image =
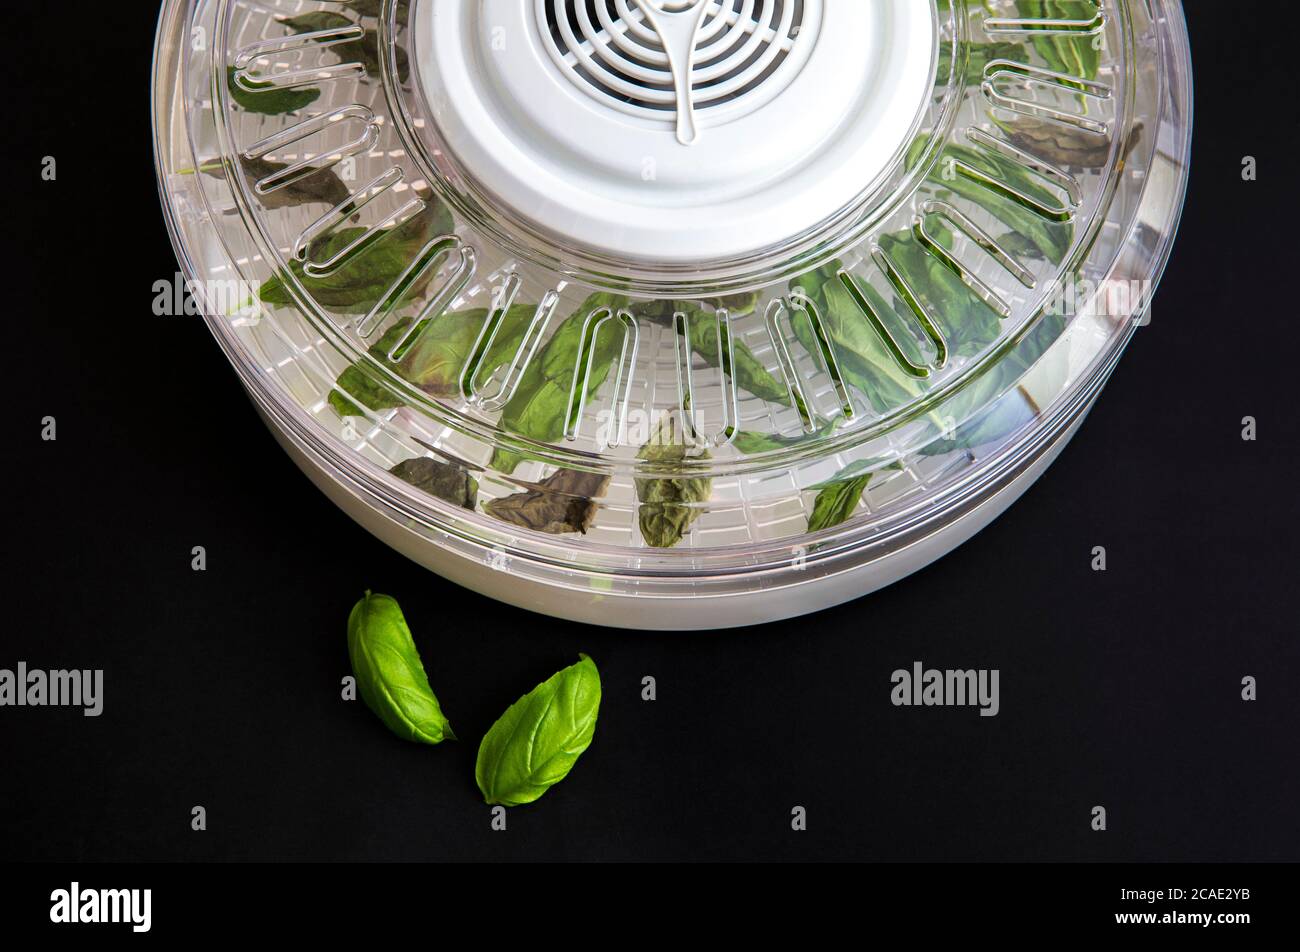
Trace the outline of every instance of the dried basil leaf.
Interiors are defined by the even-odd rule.
[[[525,528],[550,534],[579,533],[585,534],[594,521],[599,507],[595,500],[603,496],[611,479],[606,475],[561,469],[537,484],[536,489],[490,501],[483,506],[489,514],[505,522]]]
[[[321,203],[336,207],[348,201],[353,193],[331,168],[322,168],[268,193],[257,196],[265,208],[274,210],[312,203]],[[240,162],[242,170],[250,186],[290,167],[286,164],[262,158],[250,159],[241,155]],[[224,167],[220,162],[203,166],[202,172],[214,177],[224,177]]]
[[[362,64],[368,76],[378,78],[381,74],[380,38],[378,30],[366,30],[360,39],[329,44],[327,50],[339,56],[341,62],[358,62]],[[356,25],[353,20],[343,14],[325,11],[317,11],[286,18],[281,21],[296,34],[308,33]],[[404,47],[397,45],[395,51],[399,79],[403,84],[409,78],[409,58]]]
[[[401,462],[389,470],[393,475],[435,497],[469,510],[474,510],[477,504],[478,484],[465,468],[455,464],[442,462],[428,457],[418,457]]]
[[[711,495],[712,478],[703,477],[675,477],[661,476],[635,479],[639,502],[638,519],[642,537],[649,546],[668,549],[678,544],[692,525],[704,512],[702,505]],[[711,458],[707,449],[692,456],[679,436],[680,430],[671,414],[666,414],[648,443],[639,450],[638,458],[659,464],[671,465],[692,459],[705,460]]]
[[[230,96],[244,111],[265,115],[282,115],[298,111],[315,102],[321,96],[321,91],[315,87],[301,88],[280,88],[269,82],[253,82],[254,91],[247,90],[236,83],[237,70],[233,67],[227,67],[227,80]]]
[[[1009,140],[1018,148],[1058,166],[1085,168],[1096,168],[1104,165],[1109,157],[1111,146],[1109,137],[1058,123],[1031,117],[1020,116],[1011,121],[998,121],[999,125],[1007,132]]]

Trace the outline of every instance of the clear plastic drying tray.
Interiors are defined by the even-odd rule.
[[[1026,488],[1078,426],[1145,312],[1171,247],[1187,179],[1191,115],[1190,63],[1181,6],[1168,0],[363,0],[167,0],[160,19],[154,77],[156,155],[164,208],[181,264],[211,328],[273,432],[316,484],[373,533],[440,574],[501,600],[558,616],[632,628],[714,628],[789,617],[862,595],[915,570],[971,536]]]

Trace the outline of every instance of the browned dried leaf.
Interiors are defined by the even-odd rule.
[[[608,487],[610,478],[604,475],[561,469],[540,482],[535,489],[488,502],[484,505],[487,512],[502,521],[525,528],[550,534],[585,533],[594,521],[598,507],[596,500],[604,494]]]
[[[462,466],[441,462],[428,457],[420,457],[404,461],[389,470],[392,474],[429,494],[458,506],[472,510],[476,507],[478,483]]]

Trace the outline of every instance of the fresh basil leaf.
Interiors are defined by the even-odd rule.
[[[722,369],[735,383],[737,387],[763,399],[786,406],[790,406],[790,394],[786,385],[771,374],[744,343],[733,338],[730,342],[731,360],[727,360],[725,338],[720,351],[717,319],[697,306],[679,302],[675,310],[685,314],[692,354],[701,358],[708,366]]]
[[[968,55],[965,69],[963,73],[963,86],[978,86],[983,82],[985,69],[990,62],[1001,58],[1023,63],[1027,58],[1025,48],[1022,44],[1001,42],[967,44]],[[940,45],[939,62],[936,79],[939,84],[947,84],[951,73],[952,43],[944,40]]]
[[[1051,70],[1087,80],[1094,80],[1098,73],[1102,52],[1093,46],[1094,37],[1089,35],[1053,34],[1043,33],[1033,37],[1033,46]],[[1096,4],[1087,0],[1018,0],[1017,7],[1020,17],[1029,19],[1086,20],[1096,12]]]
[[[296,258],[289,263],[289,270],[316,302],[341,313],[367,314],[393,287],[431,239],[452,233],[454,224],[444,205],[430,197],[425,208],[406,222],[383,230],[384,234],[332,273],[320,277],[306,272],[301,261]],[[370,230],[363,226],[352,226],[330,232],[314,242],[309,254],[317,260],[328,260]],[[277,274],[264,282],[259,292],[262,302],[271,305],[290,305],[294,301],[282,276]],[[435,269],[427,269],[404,293],[397,306],[404,307],[419,299],[430,283]]]
[[[369,352],[375,360],[401,378],[433,396],[453,396],[461,393],[462,373],[490,312],[486,309],[471,309],[437,316],[433,331],[425,332],[428,320],[422,322],[412,341],[405,346],[397,361],[389,360],[388,355],[407,334],[412,321],[406,317],[390,327]],[[359,361],[342,373],[328,399],[341,416],[364,415],[358,404],[375,411],[405,405],[404,401],[369,363]],[[512,359],[535,313],[535,305],[525,304],[512,307],[504,314],[495,339],[488,349],[478,373],[479,379],[486,379]]]
[[[950,353],[972,357],[1001,336],[1001,324],[997,314],[942,260],[922,247],[910,231],[881,236],[880,242],[920,299],[921,303],[943,334]],[[952,235],[938,232],[939,241],[946,248],[952,248]]]
[[[1017,162],[995,153],[966,146],[950,144],[944,147],[928,181],[939,193],[954,192],[966,198],[1033,242],[1047,260],[1057,264],[1064,258],[1072,242],[1074,230],[1072,223],[1052,221],[1015,200],[963,174],[944,177],[945,171],[960,161],[997,182],[1010,186],[1029,197],[1050,207],[1061,200],[1037,174]],[[929,142],[929,136],[918,136],[909,147],[908,165],[917,162]]]
[[[668,549],[679,543],[691,526],[704,512],[703,505],[711,495],[712,479],[705,477],[677,477],[660,476],[634,479],[639,502],[638,521],[642,537],[649,546]],[[680,430],[671,414],[666,413],[649,442],[638,452],[638,458],[667,466],[691,459],[705,460],[711,458],[707,449],[691,455],[679,434]]]
[[[475,773],[477,783],[487,803],[515,806],[533,802],[568,774],[579,757],[589,746],[594,735],[601,697],[601,683],[596,664],[582,653],[579,662],[560,671],[515,702],[489,730],[482,740],[477,757]]]
[[[478,308],[446,313],[438,316],[431,331],[418,337],[404,353],[397,370],[401,377],[433,396],[452,396],[462,394],[465,382],[462,377],[492,310]],[[500,317],[495,336],[483,357],[476,376],[480,381],[484,381],[514,358],[536,314],[537,305],[525,303],[511,306]]]
[[[384,0],[338,0],[345,6],[353,10],[360,16],[378,17],[383,13]],[[407,23],[409,16],[409,0],[398,0],[397,7],[397,16],[399,25]]]
[[[753,312],[759,299],[759,293],[747,293],[713,298],[703,303],[680,300],[662,299],[633,303],[630,309],[637,319],[675,330],[675,315],[682,312],[686,317],[692,355],[711,367],[723,369],[739,388],[760,398],[786,406],[790,405],[789,391],[783,382],[769,372],[744,342],[731,338],[733,365],[724,367],[723,351],[719,350],[716,318],[704,305],[726,310],[732,318]]]
[[[331,391],[327,399],[331,406],[343,417],[365,415],[362,407],[374,411],[403,406],[405,401],[385,380],[381,373],[368,362],[358,361],[345,370],[338,378],[335,389]],[[388,354],[401,340],[410,326],[410,319],[403,319],[389,329],[369,350],[369,355],[385,367],[395,372],[398,366],[388,359]]]
[[[427,457],[418,457],[401,462],[389,470],[393,475],[435,497],[469,510],[475,510],[477,503],[478,483],[464,467],[450,463],[446,463]]]
[[[371,29],[366,31],[360,39],[330,44],[327,50],[339,56],[341,62],[360,62],[370,78],[381,77],[381,64],[379,34],[377,30]],[[352,19],[342,14],[328,11],[314,11],[282,19],[283,24],[297,34],[308,33],[356,25]],[[409,76],[409,58],[404,47],[398,45],[395,50],[399,80],[404,84]]]
[[[420,657],[398,603],[392,597],[367,593],[352,610],[348,623],[348,647],[353,672],[363,701],[391,731],[404,739],[433,745],[456,737],[431,688]]]
[[[811,488],[818,491],[808,523],[808,531],[815,532],[838,525],[848,520],[858,509],[863,495],[871,481],[880,470],[881,460],[861,460],[847,466],[830,480]],[[885,469],[900,469],[899,464],[893,464]]]
[[[227,67],[227,80],[230,96],[244,111],[265,115],[282,115],[298,111],[315,102],[321,95],[320,90],[313,87],[284,89],[276,87],[271,82],[254,82],[255,90],[247,90],[236,83],[237,70],[233,67]]]
[[[513,525],[550,534],[586,533],[593,523],[599,507],[596,501],[605,494],[611,479],[606,475],[561,469],[544,479],[531,490],[487,502],[483,508],[492,516]]]
[[[901,366],[838,276],[840,265],[834,262],[820,271],[803,276],[792,283],[793,287],[800,288],[816,308],[836,355],[840,371],[847,383],[860,391],[878,413],[888,413],[924,392],[924,384]],[[809,354],[820,354],[820,344],[813,331],[810,320],[800,311],[791,317],[795,335]],[[870,284],[859,281],[859,286],[878,316],[885,318],[891,308]]]
[[[583,330],[589,315],[606,306],[616,311],[629,305],[628,299],[598,292],[589,297],[577,311],[557,327],[551,337],[527,367],[514,394],[503,409],[499,422],[500,428],[538,442],[551,443],[559,440],[564,433],[575,369],[583,342]],[[596,338],[590,357],[591,372],[587,380],[587,399],[591,399],[607,378],[614,362],[622,352],[623,342],[620,325],[606,326]],[[512,472],[526,456],[498,448],[492,459],[491,467],[504,475]]]
[[[731,441],[731,445],[744,455],[756,455],[801,445],[808,441],[818,439],[834,430],[842,418],[819,424],[813,433],[802,433],[796,436],[784,436],[753,431],[739,431]]]

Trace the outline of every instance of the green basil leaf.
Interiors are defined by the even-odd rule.
[[[739,431],[730,444],[744,455],[754,455],[797,446],[814,439],[819,439],[833,431],[844,418],[838,418],[818,424],[813,433],[801,433],[796,436],[784,436],[753,431]]]
[[[422,321],[413,342],[404,347],[397,361],[389,360],[388,355],[406,335],[412,321],[406,317],[390,327],[369,352],[374,359],[404,380],[435,396],[454,396],[461,392],[461,376],[490,312],[486,309],[471,309],[437,316],[432,332],[424,333],[429,320]],[[368,362],[357,362],[342,373],[328,399],[341,416],[364,415],[358,404],[375,411],[404,405],[405,401],[385,381]],[[513,358],[535,313],[535,305],[524,304],[510,308],[502,317],[495,339],[488,349],[478,374],[481,380],[489,377]]]
[[[367,362],[358,361],[345,370],[338,378],[335,389],[329,393],[328,402],[343,417],[364,415],[363,405],[368,410],[377,411],[403,406],[404,400],[384,379],[378,370]],[[384,366],[396,372],[398,366],[388,359],[387,355],[401,340],[411,323],[410,319],[403,319],[389,329],[369,351],[370,356]]]
[[[711,496],[712,480],[706,477],[663,477],[638,478],[634,480],[639,501],[638,520],[642,537],[649,546],[669,549],[679,543],[691,526],[704,512],[703,505]],[[637,453],[640,459],[669,465],[691,459],[710,459],[707,449],[690,457],[671,414],[666,413],[649,442]]]
[[[809,518],[808,531],[813,532],[832,527],[848,520],[858,510],[863,494],[871,481],[880,470],[880,459],[858,461],[846,467],[830,480],[813,487],[818,493],[814,503],[814,509]],[[898,463],[884,469],[900,469]]]
[[[378,30],[366,30],[360,39],[331,44],[327,50],[339,56],[341,62],[360,62],[369,77],[378,78],[381,74],[380,46]],[[356,25],[353,20],[343,14],[325,11],[314,11],[283,19],[283,23],[296,34],[308,33]],[[398,45],[395,50],[399,79],[403,84],[409,78],[409,58],[404,47]]]
[[[1044,34],[1033,37],[1033,45],[1050,69],[1086,80],[1094,80],[1097,76],[1101,54],[1093,45],[1094,37],[1089,35]],[[1096,10],[1095,4],[1088,0],[1018,0],[1017,9],[1021,17],[1031,19],[1083,20],[1089,18]]]
[[[462,376],[492,310],[482,308],[439,314],[430,332],[421,335],[403,354],[397,370],[401,377],[433,396],[453,396],[461,393],[464,383]],[[484,381],[514,358],[536,313],[536,304],[515,304],[501,315],[495,336],[483,359],[476,375],[479,381]]]
[[[384,0],[339,0],[343,5],[354,10],[359,16],[379,17],[383,11]],[[409,20],[409,0],[398,0],[397,7],[397,16],[399,25],[403,25]]]
[[[418,652],[399,606],[392,597],[367,593],[352,610],[348,623],[348,645],[352,668],[362,700],[391,731],[404,739],[430,744],[456,738],[431,688]]]
[[[499,424],[505,430],[541,443],[554,443],[563,437],[579,349],[583,346],[583,330],[589,315],[606,306],[616,311],[629,305],[628,299],[598,292],[589,297],[577,311],[558,326],[538,355],[529,363],[515,392],[502,411]],[[590,356],[591,372],[587,380],[587,400],[591,399],[607,378],[614,362],[622,352],[621,325],[610,323],[597,336]],[[491,466],[500,473],[509,474],[525,459],[524,455],[500,449],[494,453]]]
[[[452,233],[454,223],[444,206],[429,195],[425,209],[405,222],[387,229],[360,253],[331,273],[323,276],[310,275],[296,258],[289,263],[289,270],[317,303],[342,313],[366,314],[389,292],[431,239]],[[318,260],[328,260],[370,230],[363,226],[352,226],[327,233],[312,245],[311,255]],[[277,274],[263,283],[258,296],[268,305],[290,305],[294,301],[282,276]],[[403,307],[419,299],[430,283],[435,269],[426,268],[424,274],[404,292],[396,306]]]
[[[984,78],[984,71],[988,63],[1001,58],[1023,63],[1027,58],[1025,46],[1017,43],[997,42],[967,44],[968,55],[966,67],[963,73],[963,86],[979,86]],[[952,46],[951,42],[945,41],[940,43],[939,63],[936,80],[941,84],[948,84],[951,68]]]
[[[250,91],[238,85],[235,80],[237,71],[234,67],[227,67],[227,80],[230,96],[244,111],[265,115],[282,115],[298,111],[315,102],[321,95],[320,90],[314,87],[281,89],[269,82],[259,83],[255,82],[256,90]]]
[[[594,735],[601,697],[601,684],[596,664],[583,653],[578,663],[562,670],[515,702],[489,730],[480,744],[475,771],[476,781],[487,803],[514,806],[530,803],[538,799],[553,785],[566,777],[579,757],[589,746]]]
[[[731,361],[726,360],[725,341],[720,351],[717,321],[713,315],[705,312],[698,306],[679,302],[676,310],[685,314],[692,354],[701,358],[708,366],[722,369],[735,383],[737,387],[763,399],[786,406],[790,406],[790,394],[786,384],[771,374],[744,343],[731,338]]]

